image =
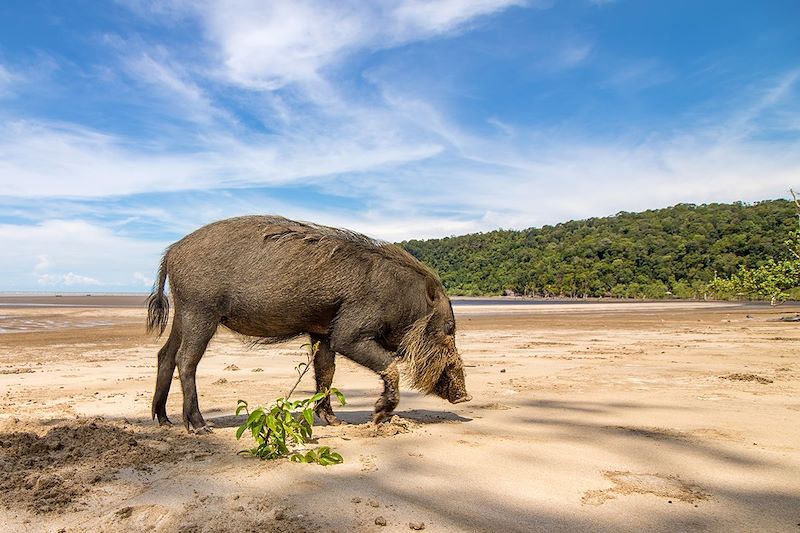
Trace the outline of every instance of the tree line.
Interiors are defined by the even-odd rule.
[[[436,239],[405,241],[401,243],[410,253],[437,270],[450,295],[498,295],[510,292],[521,295],[548,297],[698,298],[707,296],[713,288],[715,279],[728,279],[744,271],[751,271],[787,256],[786,239],[797,227],[796,204],[785,200],[769,200],[750,204],[739,202],[728,204],[679,204],[672,207],[635,213],[621,212],[613,216],[574,221],[523,230],[502,230]]]

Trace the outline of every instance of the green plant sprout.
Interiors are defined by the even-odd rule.
[[[318,343],[304,344],[303,348],[308,347],[307,362],[302,362],[295,367],[298,379],[285,397],[278,398],[269,408],[259,407],[250,412],[246,400],[238,400],[236,412],[237,417],[243,410],[249,417],[238,429],[236,433],[237,441],[249,429],[257,445],[238,453],[246,453],[264,459],[273,460],[289,456],[292,462],[305,463],[317,463],[324,466],[343,463],[343,457],[326,445],[303,453],[290,449],[291,446],[301,446],[312,439],[314,408],[319,401],[334,395],[343,406],[346,402],[344,396],[336,387],[321,391],[306,399],[291,401],[291,396],[310,367],[314,356],[318,349]]]

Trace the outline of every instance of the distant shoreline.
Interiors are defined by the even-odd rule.
[[[88,308],[139,308],[146,306],[147,293],[117,293],[19,292],[0,292],[0,308],[59,307]],[[534,307],[552,305],[565,305],[630,304],[655,303],[668,305],[672,303],[703,303],[707,304],[722,303],[752,306],[769,306],[769,302],[740,301],[742,302],[669,299],[653,300],[607,298],[535,298],[496,296],[466,297],[457,296],[451,298],[454,307],[469,308],[482,306]],[[797,302],[785,302],[791,304]]]
[[[80,296],[82,297],[89,296],[93,297],[98,296],[147,296],[150,292],[129,292],[125,291],[115,292],[98,292],[76,291],[0,291],[0,298],[11,297],[21,297],[25,296],[44,297],[53,297]]]

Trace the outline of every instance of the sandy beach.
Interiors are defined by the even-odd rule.
[[[459,347],[465,362],[472,402],[454,405],[404,389],[395,419],[379,428],[367,424],[381,385],[371,372],[339,356],[334,384],[346,394],[349,403],[336,411],[348,425],[315,427],[318,444],[332,446],[344,456],[345,464],[329,467],[257,460],[236,454],[250,443],[233,435],[242,418],[233,416],[238,398],[262,404],[284,394],[294,381],[293,367],[304,359],[301,338],[282,344],[252,347],[221,327],[198,369],[199,405],[216,430],[209,435],[189,435],[180,425],[161,429],[149,418],[159,340],[144,335],[145,312],[140,300],[110,297],[52,297],[46,301],[0,298],[0,527],[7,531],[410,531],[412,527],[433,531],[800,531],[800,331],[797,324],[777,320],[800,312],[800,307],[690,302],[563,304],[528,306],[456,305]],[[174,422],[180,422],[180,388],[174,380],[167,411]],[[312,394],[313,377],[308,375],[296,394]]]

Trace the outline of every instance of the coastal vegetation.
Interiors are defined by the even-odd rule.
[[[800,259],[792,254],[799,253],[797,206],[788,200],[769,200],[750,204],[739,202],[728,204],[679,204],[671,207],[635,213],[621,212],[613,216],[574,221],[523,230],[504,230],[427,240],[411,240],[400,243],[412,254],[438,271],[450,295],[489,295],[514,294],[543,297],[700,298],[795,298],[799,296]]]

